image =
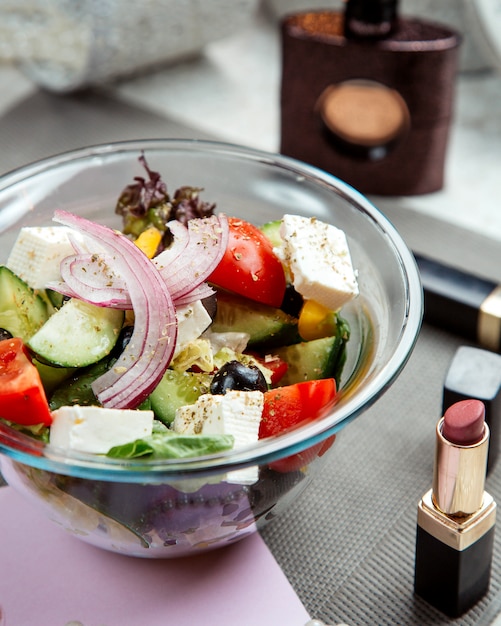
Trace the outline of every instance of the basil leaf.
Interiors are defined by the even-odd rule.
[[[147,456],[158,459],[179,459],[207,455],[233,448],[234,439],[233,435],[199,435],[179,434],[165,429],[165,431],[154,431],[151,436],[118,446],[113,446],[106,455],[113,458],[135,458]]]

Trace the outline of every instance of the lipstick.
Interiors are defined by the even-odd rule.
[[[480,400],[468,399],[456,403],[449,407],[437,425],[434,470],[432,488],[423,497],[418,506],[414,589],[416,594],[449,617],[456,618],[466,612],[486,594],[489,587],[493,548],[496,506],[492,497],[484,490],[489,439],[489,429],[485,421],[485,408]]]
[[[420,273],[424,291],[424,321],[447,330],[494,352],[501,352],[501,286],[494,282],[416,254],[415,257]]]

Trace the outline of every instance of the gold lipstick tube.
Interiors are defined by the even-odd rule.
[[[468,446],[457,445],[445,439],[442,433],[444,418],[441,418],[436,427],[436,440],[434,470],[432,489],[434,505],[444,514],[455,517],[464,517],[476,513],[482,506],[485,481],[490,431],[487,424],[484,424],[484,435],[479,442]]]

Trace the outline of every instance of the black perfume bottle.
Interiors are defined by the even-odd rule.
[[[286,16],[282,22],[281,143],[281,152],[317,166],[338,176],[364,193],[387,195],[408,195],[429,193],[443,188],[445,158],[453,107],[460,36],[456,32],[443,25],[398,15],[397,0],[347,0],[344,12],[332,11],[303,12]]]

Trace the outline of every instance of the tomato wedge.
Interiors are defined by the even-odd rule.
[[[275,307],[280,307],[285,293],[286,281],[282,263],[274,253],[272,245],[265,235],[255,225],[237,218],[229,217],[229,239],[226,251],[221,261],[209,278],[208,281],[219,287],[226,289],[255,301]]]
[[[333,378],[307,381],[269,390],[265,393],[263,414],[260,425],[259,438],[263,438],[279,434],[302,423],[315,420],[324,415],[334,404],[336,397],[336,382]]]
[[[303,382],[270,390],[265,393],[263,415],[260,425],[259,438],[263,438],[279,434],[287,430],[298,426],[303,423],[317,419],[325,414],[334,405],[336,398],[336,382],[334,378],[330,378]],[[335,434],[324,441],[316,444],[303,451],[273,462],[269,465],[271,469],[282,473],[296,471],[310,463],[315,458],[324,454],[335,441]]]
[[[52,420],[45,393],[37,368],[31,361],[21,338],[13,338],[0,341],[0,417],[21,425],[35,425],[39,424],[50,425]]]

